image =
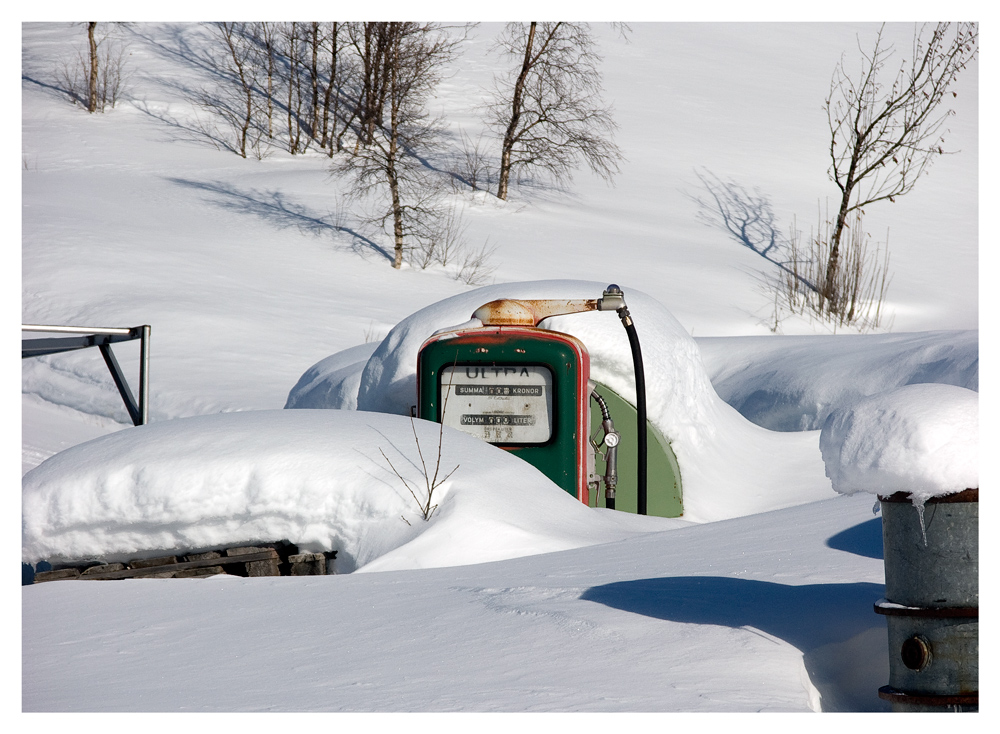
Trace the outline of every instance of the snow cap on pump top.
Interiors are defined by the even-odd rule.
[[[821,432],[820,445],[827,476],[831,479],[834,490],[843,494],[866,492],[886,496],[896,492],[908,492],[916,503],[979,486],[978,465],[978,393],[965,388],[941,384],[914,384],[868,397],[830,414]]]

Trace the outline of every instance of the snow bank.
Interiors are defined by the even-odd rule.
[[[836,491],[845,494],[861,492],[888,495],[898,491],[909,492],[915,502],[921,503],[932,497],[979,487],[978,464],[978,394],[965,388],[936,384],[918,384],[868,397],[830,414],[821,432],[820,445],[827,473]]]
[[[194,551],[207,548],[287,539],[306,551],[338,550],[337,571],[349,572],[382,556],[378,569],[463,565],[584,546],[685,524],[681,521],[592,511],[567,494],[529,464],[468,435],[444,428],[440,475],[459,467],[433,494],[439,508],[428,522],[423,521],[413,497],[388,465],[382,451],[420,497],[424,481],[413,428],[427,462],[436,461],[439,425],[390,415],[342,411],[259,411],[176,419],[122,431],[67,449],[46,461],[23,477],[22,561],[94,558],[124,560],[176,550]]]
[[[696,340],[714,387],[721,398],[754,423],[774,431],[808,431],[821,429],[826,418],[836,408],[854,403],[866,396],[917,383],[938,382],[979,391],[979,331],[934,331],[905,334],[845,334],[833,336],[772,336],[704,337]]]
[[[713,385],[720,396],[751,421],[771,430],[789,431],[820,430],[831,410],[854,403],[863,397],[917,383],[943,383],[979,391],[979,335],[977,330],[908,333],[822,336],[711,337],[696,339]]]
[[[832,496],[816,445],[817,433],[790,435],[772,433],[750,423],[719,398],[707,376],[698,346],[672,314],[654,298],[621,284],[640,339],[645,370],[648,418],[671,443],[680,465],[685,517],[695,521],[711,521],[776,509]],[[587,281],[549,280],[494,285],[459,294],[419,310],[393,328],[360,370],[356,400],[343,389],[355,380],[350,367],[341,367],[349,358],[330,358],[334,367],[323,379],[323,361],[312,368],[288,397],[288,406],[348,408],[406,415],[416,402],[416,361],[420,345],[437,331],[467,324],[474,309],[497,298],[542,298],[575,299],[600,297],[607,284]],[[576,336],[589,348],[592,379],[608,386],[635,404],[634,374],[627,336],[615,312],[593,312],[547,318],[540,326]]]
[[[301,408],[332,409],[356,409],[358,392],[362,370],[379,343],[374,342],[360,345],[341,351],[318,362],[305,372],[291,391],[284,407],[288,409]]]

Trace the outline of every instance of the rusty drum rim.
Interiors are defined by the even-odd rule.
[[[975,488],[970,488],[954,493],[940,496],[932,497],[926,500],[926,504],[963,503],[974,502],[978,503],[978,495],[979,487]],[[912,503],[913,500],[910,493],[901,491],[887,496],[879,495],[878,498],[881,502],[887,502]]]

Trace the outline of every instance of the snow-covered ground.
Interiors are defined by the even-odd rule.
[[[871,498],[836,498],[791,510],[636,537],[631,540],[483,565],[312,578],[170,580],[111,583],[55,582],[25,589],[24,700],[25,710],[224,711],[806,711],[819,709],[878,710],[876,691],[888,678],[884,622],[871,609],[883,590],[878,520],[871,517]],[[72,632],[62,628],[72,608]]]
[[[475,291],[444,268],[394,270],[338,199],[343,188],[320,153],[244,160],[206,144],[185,91],[207,83],[201,27],[162,23],[131,27],[132,96],[113,111],[91,116],[67,103],[54,74],[86,36],[69,24],[26,24],[22,29],[22,324],[152,325],[151,423],[132,429],[99,354],[92,350],[22,361],[22,558],[134,557],[171,549],[286,538],[312,549],[338,549],[341,575],[305,578],[156,580],[42,584],[22,588],[22,708],[29,711],[886,711],[874,692],[889,679],[885,627],[871,606],[883,593],[880,524],[869,495],[837,496],[820,452],[820,428],[865,398],[904,388],[941,383],[966,401],[978,391],[978,64],[959,78],[949,141],[961,154],[942,157],[911,195],[869,211],[867,224],[878,240],[890,228],[892,334],[842,335],[803,319],[786,319],[772,335],[770,301],[759,285],[771,265],[707,222],[699,173],[737,182],[768,197],[783,231],[793,218],[805,229],[833,188],[826,178],[823,101],[835,62],[875,32],[871,24],[634,24],[630,43],[598,25],[607,98],[614,103],[626,162],[614,188],[582,172],[565,191],[539,186],[518,190],[506,204],[481,193],[455,192],[472,244],[496,243],[494,285]],[[498,296],[597,296],[609,281],[622,285],[643,342],[652,421],[671,438],[682,469],[684,519],[645,518],[583,507],[529,465],[446,428],[441,466],[459,468],[437,492],[438,511],[427,523],[382,454],[415,486],[423,480],[410,422],[416,347],[435,330],[467,321],[475,307]],[[474,110],[493,68],[486,52],[498,25],[476,27],[432,107],[474,138],[481,127]],[[610,313],[551,318],[545,326],[578,335],[591,349],[595,377],[629,398],[632,388],[625,334]],[[137,345],[115,347],[127,375],[137,373]],[[416,421],[420,445],[436,447],[437,427]],[[904,50],[913,26],[899,23],[888,30]],[[850,444],[846,427],[832,443]]]

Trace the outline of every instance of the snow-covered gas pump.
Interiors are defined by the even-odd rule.
[[[540,321],[551,316],[592,311],[616,311],[629,334],[635,364],[638,430],[637,511],[646,515],[646,421],[644,379],[637,336],[620,287],[611,284],[599,298],[576,300],[497,300],[483,305],[472,314],[483,326],[461,327],[436,334],[421,345],[417,364],[418,417],[454,427],[514,453],[535,466],[565,490],[589,505],[590,492],[605,484],[605,506],[613,510],[617,478],[617,453],[619,441],[608,407],[590,380],[590,359],[585,345],[573,336],[537,327]],[[590,439],[590,402],[592,397],[601,409],[602,440]],[[603,477],[595,473],[595,452],[601,452],[606,466]]]

